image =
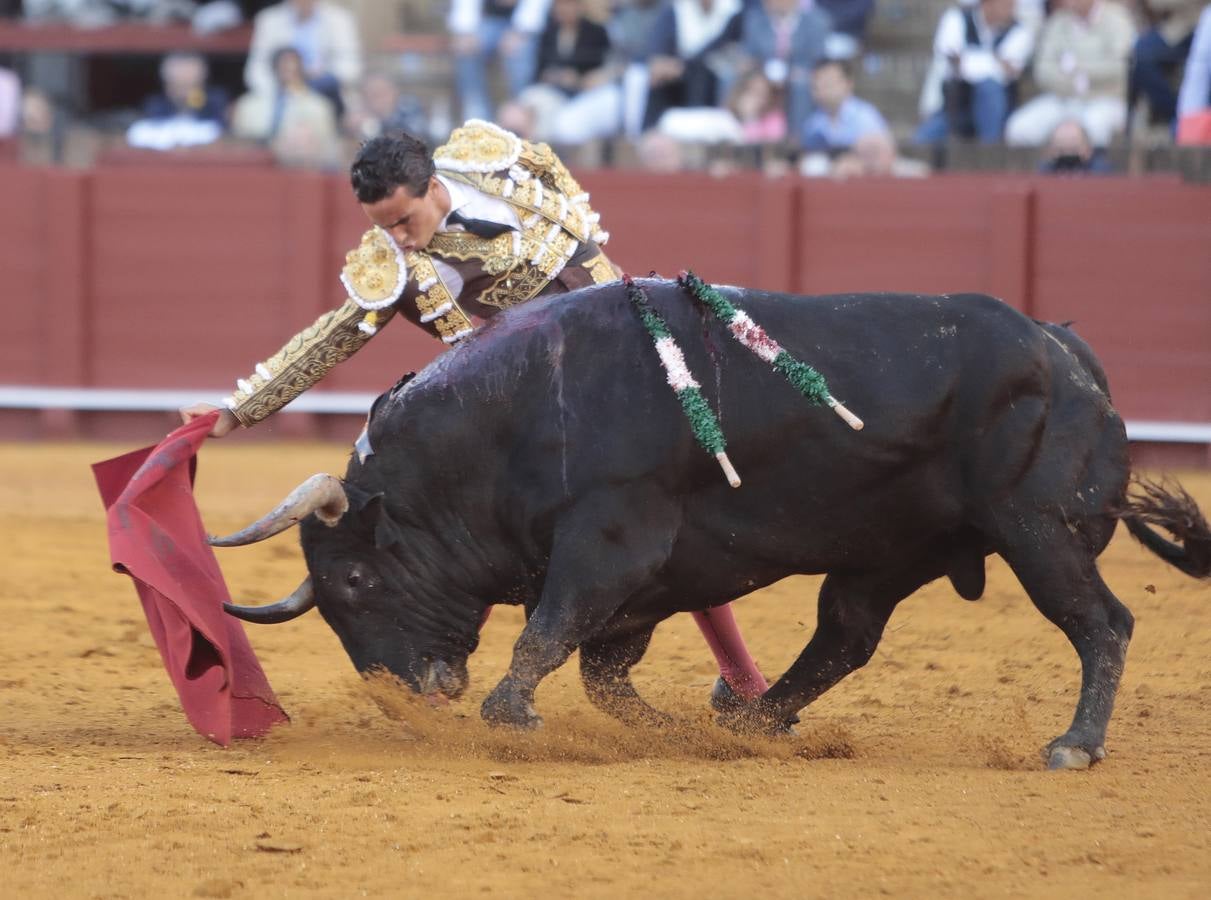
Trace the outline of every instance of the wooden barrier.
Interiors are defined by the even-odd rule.
[[[1117,406],[1128,419],[1210,423],[1211,409],[1211,188],[1158,179],[1056,179],[960,176],[914,181],[823,182],[744,175],[721,179],[595,170],[581,177],[612,236],[608,250],[631,273],[673,274],[687,265],[712,281],[807,293],[878,290],[993,293],[1037,318],[1072,321],[1106,364]],[[0,270],[3,274],[5,327],[0,337],[0,384],[61,387],[189,389],[217,397],[300,328],[344,299],[337,277],[343,256],[367,225],[342,176],[252,166],[152,164],[74,172],[0,165]],[[378,392],[434,357],[443,347],[402,323],[392,324],[351,362],[333,372],[319,391]],[[69,433],[80,422],[68,412],[0,411],[0,437]],[[315,434],[319,420],[311,414],[275,420],[274,433]]]

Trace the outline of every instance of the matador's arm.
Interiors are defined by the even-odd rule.
[[[358,327],[364,324],[368,312],[349,298],[340,308],[324,314],[313,324],[289,340],[278,353],[256,366],[255,372],[237,382],[238,390],[224,402],[243,426],[250,426],[270,416],[322,379],[335,365],[351,356],[369,340],[374,332]],[[379,327],[395,314],[391,307],[374,313]]]
[[[340,308],[322,315],[315,323],[292,338],[277,354],[257,365],[254,373],[237,382],[238,390],[224,402],[241,425],[250,426],[268,417],[318,382],[336,365],[360,349],[395,313],[395,303],[404,293],[408,280],[403,256],[384,232],[374,227],[363,236],[360,245],[347,255],[341,279],[350,296]]]

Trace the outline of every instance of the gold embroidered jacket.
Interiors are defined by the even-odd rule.
[[[403,254],[385,232],[375,227],[364,234],[358,247],[348,253],[340,278],[349,296],[340,308],[321,317],[243,379],[226,403],[241,423],[249,426],[271,415],[321,379],[335,365],[357,351],[397,312],[449,345],[459,342],[472,331],[474,318],[488,318],[496,312],[541,295],[614,280],[618,273],[599,247],[609,240],[588,202],[589,197],[547,145],[527,142],[493,124],[472,119],[453,133],[448,143],[434,151],[434,162],[439,174],[509,203],[523,226],[488,240],[465,232],[438,232],[423,250]],[[433,261],[439,259],[462,278],[462,286],[456,297]]]

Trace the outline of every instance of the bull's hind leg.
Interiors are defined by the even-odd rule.
[[[580,667],[583,684],[590,701],[600,709],[628,724],[639,724],[663,726],[673,724],[673,718],[653,708],[640,697],[630,678],[630,670],[644,655],[654,631],[653,626],[622,637],[586,642],[580,647]]]
[[[887,622],[898,603],[924,584],[945,573],[941,564],[923,562],[902,569],[860,574],[831,574],[826,577],[819,594],[816,632],[788,671],[759,700],[721,716],[722,723],[738,730],[778,731],[780,726],[846,676],[866,664],[874,653]]]
[[[1049,539],[1035,535],[1030,545],[1008,550],[1002,553],[1039,611],[1064,632],[1082,661],[1082,679],[1080,696],[1072,723],[1066,733],[1052,741],[1044,750],[1050,769],[1083,768],[1105,757],[1105,737],[1133,629],[1133,615],[1111,592],[1097,571],[1095,555],[1084,539],[1062,526],[1056,526]]]

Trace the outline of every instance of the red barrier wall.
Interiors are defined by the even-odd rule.
[[[1211,421],[1211,189],[1162,179],[1061,179],[965,177],[839,183],[742,175],[724,179],[597,170],[581,177],[612,236],[608,251],[628,272],[669,274],[689,265],[709,280],[806,293],[876,290],[991,293],[1042,319],[1072,320],[1107,366],[1117,405],[1127,419]],[[5,327],[0,339],[0,384],[225,389],[301,327],[344,299],[337,277],[344,253],[355,244],[366,224],[342,177],[258,167],[114,166],[81,173],[0,165],[0,267]],[[440,352],[442,346],[404,325],[394,325],[324,383],[324,390],[380,390]],[[48,419],[0,410],[0,434],[36,434]],[[283,417],[275,430],[305,433],[317,425],[311,417]]]

